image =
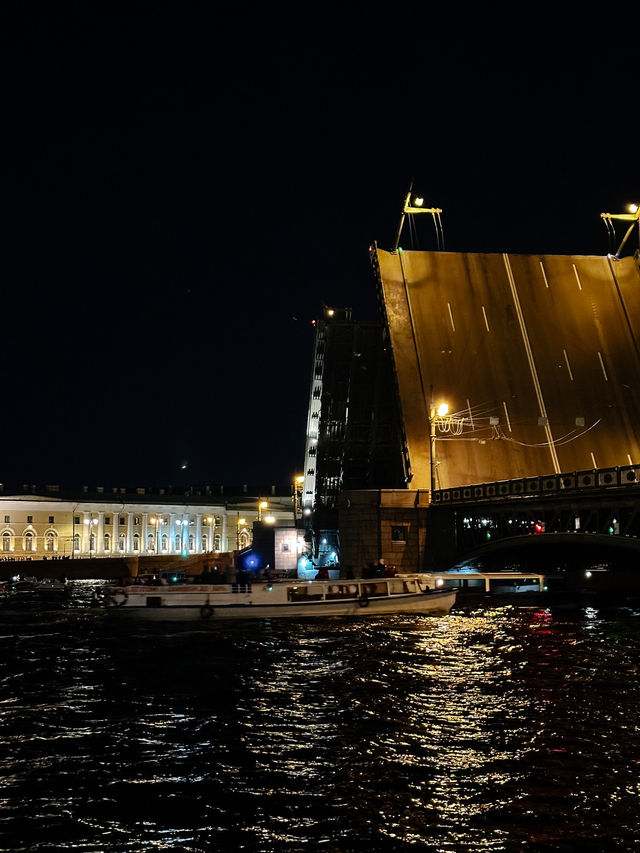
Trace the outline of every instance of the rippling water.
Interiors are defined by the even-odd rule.
[[[584,607],[547,609],[493,605],[481,609],[460,606],[447,617],[404,616],[364,619],[205,625],[187,629],[121,626],[72,609],[43,614],[26,607],[20,612],[0,610],[0,728],[1,734],[0,851],[302,851],[511,851],[636,850],[640,848],[640,609]],[[78,585],[74,594],[88,599],[88,588]]]

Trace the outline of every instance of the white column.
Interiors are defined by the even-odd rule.
[[[127,521],[125,535],[125,553],[130,554],[133,550],[133,512],[127,512]]]
[[[228,534],[228,514],[226,508],[222,515],[221,546],[220,550],[224,552],[230,551],[235,549],[235,544],[233,549],[229,549],[227,540]]]
[[[98,516],[98,524],[95,529],[96,537],[96,554],[104,554],[104,511],[99,511]]]
[[[81,554],[90,554],[90,541],[91,523],[90,525],[91,516],[90,512],[84,511],[83,512],[81,544]]]
[[[201,536],[202,528],[202,514],[198,513],[196,516],[195,543],[195,553],[202,553],[202,540]]]
[[[147,553],[147,543],[148,529],[147,531],[148,523],[148,513],[144,512],[141,516],[142,522],[142,532],[141,534],[142,538],[141,549],[141,553]]]

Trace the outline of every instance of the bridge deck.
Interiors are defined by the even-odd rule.
[[[410,251],[390,253],[377,249],[375,259],[397,375],[412,478],[410,488],[430,488],[429,419],[430,403],[447,400],[450,415],[436,422],[436,488],[446,489],[461,485],[536,476],[544,472],[579,471],[640,464],[640,271],[634,258],[567,256],[533,256]]]

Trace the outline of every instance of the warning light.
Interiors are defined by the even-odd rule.
[[[545,523],[540,521],[537,521],[534,526],[534,533],[538,534],[546,532],[545,531]]]

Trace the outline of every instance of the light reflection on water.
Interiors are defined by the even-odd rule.
[[[445,617],[402,616],[377,619],[249,623],[166,630],[158,626],[118,627],[73,613],[59,620],[24,614],[19,621],[1,615],[0,704],[2,787],[0,794],[0,849],[41,851],[219,850],[292,851],[320,846],[331,851],[392,851],[413,848],[436,851],[635,850],[640,843],[640,728],[638,724],[640,621],[637,611],[586,609],[563,610],[498,607],[454,612]]]

